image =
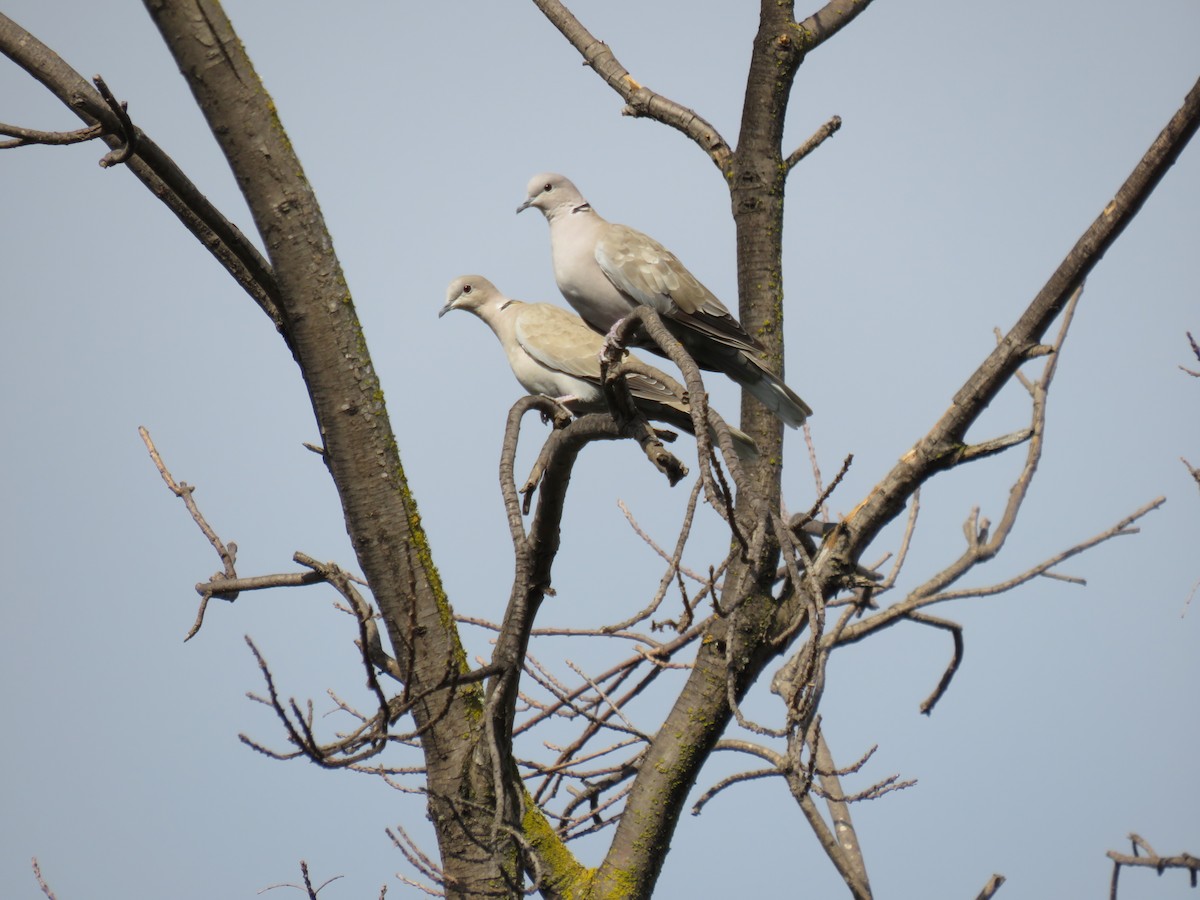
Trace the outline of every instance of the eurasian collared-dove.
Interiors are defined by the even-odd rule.
[[[720,371],[746,389],[790,427],[799,427],[812,412],[805,402],[761,361],[762,345],[746,331],[723,304],[687,270],[675,255],[651,238],[627,226],[610,223],[596,213],[571,182],[560,174],[542,173],[530,180],[526,199],[516,212],[532,207],[540,209],[549,223],[554,274],[559,288],[569,303],[592,328],[604,334],[638,304],[654,308],[701,368]]]
[[[575,414],[608,409],[601,386],[600,355],[605,339],[589,328],[579,317],[559,307],[542,303],[527,303],[506,297],[487,278],[470,274],[451,281],[439,317],[456,308],[475,314],[491,328],[503,347],[515,377],[528,392],[561,399]],[[694,434],[689,406],[678,399],[674,389],[678,386],[669,376],[639,360],[651,377],[632,371],[625,376],[627,384],[638,408],[649,418],[660,420]],[[730,429],[738,455],[748,459],[757,454],[757,447],[748,436],[731,425]]]

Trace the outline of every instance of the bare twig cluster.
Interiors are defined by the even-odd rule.
[[[726,703],[740,727],[762,738],[784,739],[784,752],[752,741],[717,742],[713,749],[738,749],[772,763],[769,769],[748,770],[718,782],[701,797],[697,810],[728,786],[768,775],[783,776],[854,894],[869,897],[865,873],[844,805],[909,785],[893,775],[852,795],[828,787],[841,776],[857,773],[870,756],[840,770],[833,762],[817,718],[827,660],[834,649],[863,639],[903,620],[947,631],[954,643],[946,671],[920,709],[928,715],[945,693],[962,661],[963,633],[958,623],[928,614],[926,607],[950,601],[999,595],[1041,576],[1083,585],[1083,579],[1057,571],[1064,561],[1111,538],[1137,533],[1136,522],[1164,501],[1159,497],[1110,527],[1006,578],[975,587],[953,587],[997,556],[1012,531],[1042,455],[1048,395],[1082,286],[1080,278],[1062,299],[1060,330],[1053,344],[1014,343],[1012,334],[999,337],[994,373],[1008,373],[991,386],[979,381],[970,400],[976,412],[1008,377],[1020,383],[1030,398],[1030,425],[974,444],[960,440],[925,466],[923,477],[1026,446],[1025,462],[1010,489],[1008,502],[995,525],[974,508],[964,524],[966,547],[958,557],[891,604],[881,602],[898,583],[917,524],[920,479],[912,485],[907,522],[887,575],[876,572],[892,555],[865,569],[852,554],[838,555],[838,540],[848,534],[843,525],[817,521],[817,513],[842,478],[850,460],[805,516],[784,523],[776,513],[759,507],[740,514],[718,476],[701,473],[673,554],[653,545],[669,565],[650,604],[633,618],[601,628],[573,630],[572,634],[618,636],[644,642],[661,658],[679,648],[655,646],[646,635],[631,635],[629,629],[659,608],[671,583],[680,585],[682,615],[666,621],[688,642],[723,621],[728,626],[723,647]],[[616,823],[631,780],[652,740],[626,716],[625,705],[658,676],[653,670],[621,694],[617,691],[648,658],[642,652],[595,678],[576,670],[579,681],[568,686],[535,660],[525,669],[549,699],[521,695],[533,717],[513,733],[557,715],[585,722],[578,739],[562,747],[551,763],[522,759],[522,765],[540,781],[533,798],[543,808],[569,780],[575,782],[555,820],[566,838]],[[741,712],[739,699],[745,688],[737,661],[753,645],[738,643],[744,627],[738,620],[751,593],[746,582],[729,589],[726,559],[720,567],[727,581],[717,597],[715,567],[701,590],[711,593],[712,613],[697,623],[695,598],[688,598],[681,559],[699,490],[730,524],[744,559],[756,557],[770,539],[782,560],[776,578],[776,611],[766,629],[769,652],[779,653],[799,642],[770,684],[785,703],[785,721],[775,728],[751,721]],[[637,326],[644,327],[683,371],[699,426],[705,415],[699,372],[655,333],[656,317],[650,312],[616,330],[616,352]],[[832,828],[816,813],[810,794],[831,803]],[[1027,376],[1019,366],[1040,359],[1046,360],[1039,376]],[[835,623],[826,630],[826,609],[841,608]],[[703,428],[697,427],[700,460],[704,459]],[[520,514],[510,502],[510,522],[520,523]],[[601,746],[592,746],[601,733],[611,738]],[[994,892],[1003,879],[998,878],[985,890]],[[969,419],[954,427],[964,431]]]
[[[652,687],[663,673],[688,667],[677,658],[703,634],[702,622],[665,641],[632,629],[648,620],[661,601],[661,597],[636,616],[620,623],[572,629],[533,628],[530,638],[567,637],[632,643],[635,651],[594,676],[568,661],[571,676],[567,681],[527,650],[522,668],[529,682],[520,690],[512,738],[535,737],[552,721],[578,722],[578,734],[566,743],[541,742],[553,754],[548,760],[520,754],[516,757],[532,800],[552,819],[562,839],[573,839],[613,824],[618,818],[628,781],[636,775],[640,752],[651,736],[631,719],[630,704]],[[461,615],[459,621],[500,633],[502,625]]]
[[[403,827],[397,825],[394,829],[390,828],[385,831],[393,844],[413,869],[419,872],[429,883],[418,881],[397,873],[396,878],[403,883],[415,888],[430,896],[441,897],[446,896],[446,875],[441,866],[424,853]]]
[[[322,742],[315,735],[316,713],[311,699],[302,706],[295,699],[282,700],[277,691],[273,675],[260,650],[248,636],[246,641],[259,666],[267,689],[266,696],[250,694],[250,698],[270,707],[283,725],[292,751],[275,751],[243,734],[238,737],[248,746],[275,759],[290,759],[303,756],[326,768],[344,768],[379,775],[401,790],[413,790],[394,780],[396,776],[422,776],[425,767],[366,764],[391,746],[417,747],[422,728],[396,732],[393,727],[412,710],[414,701],[441,693],[445,706],[455,687],[484,680],[495,672],[488,667],[460,676],[448,661],[441,681],[415,698],[402,678],[400,664],[384,650],[375,611],[354,585],[365,583],[333,563],[324,563],[298,551],[292,558],[308,571],[239,578],[235,568],[237,545],[220,539],[194,501],[195,486],[174,479],[145,427],[138,430],[155,465],[168,488],[186,504],[189,513],[223,562],[223,570],[195,587],[202,599],[198,615],[185,640],[191,639],[200,629],[209,599],[216,598],[232,602],[244,591],[328,584],[346,601],[336,608],[354,617],[358,629],[356,642],[368,686],[376,701],[376,709],[366,714],[330,691],[335,709],[351,717],[356,724],[349,730],[336,734],[334,740]],[[388,696],[378,678],[381,673],[404,686],[398,695]]]
[[[1058,335],[1053,344],[1031,350],[1028,356],[1047,358],[1040,376],[1035,381],[1019,370],[1014,375],[1030,397],[1031,420],[1029,427],[975,444],[961,445],[941,465],[948,468],[980,460],[1021,445],[1026,445],[1025,463],[1009,489],[1009,500],[995,525],[976,508],[970,511],[963,526],[966,546],[957,558],[909,592],[901,601],[878,608],[880,598],[896,586],[917,522],[920,495],[914,492],[907,525],[890,572],[877,586],[867,586],[855,601],[861,608],[869,598],[877,608],[857,622],[846,627],[835,643],[854,643],[903,619],[949,632],[954,640],[954,652],[942,680],[922,705],[922,712],[929,713],[944,693],[962,659],[962,629],[954,623],[928,615],[925,608],[948,601],[993,596],[1009,591],[1040,576],[1084,585],[1084,580],[1059,573],[1057,565],[1111,538],[1138,533],[1132,524],[1166,501],[1158,497],[1109,528],[1075,544],[1003,580],[975,587],[951,589],[954,584],[997,556],[1013,530],[1041,458],[1046,424],[1047,398],[1075,309],[1082,292],[1082,285],[1074,291],[1064,311]]]

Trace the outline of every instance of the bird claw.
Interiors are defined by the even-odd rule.
[[[602,366],[611,365],[619,361],[627,351],[618,336],[629,317],[623,317],[615,322],[606,334],[599,355],[599,360]]]
[[[563,428],[572,421],[573,415],[568,404],[578,401],[578,396],[569,394],[558,397],[551,397],[545,394],[541,395],[553,405],[553,412],[543,407],[539,410],[543,423],[551,425],[556,428]]]

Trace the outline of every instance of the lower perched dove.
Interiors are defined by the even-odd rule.
[[[439,317],[451,310],[461,309],[475,314],[491,328],[503,347],[514,375],[527,392],[560,399],[573,413],[608,410],[601,386],[600,354],[605,339],[589,328],[579,317],[559,307],[542,303],[527,303],[506,297],[485,277],[470,274],[451,281]],[[625,379],[636,404],[646,417],[662,421],[694,434],[690,408],[673,391],[679,386],[667,375],[637,359],[648,370],[650,377],[638,372],[628,372]],[[757,447],[750,437],[731,426],[730,431],[739,457],[746,459],[757,456]]]
[[[639,304],[654,308],[701,368],[720,371],[747,390],[787,425],[798,428],[812,412],[808,405],[764,364],[760,356],[764,347],[741,326],[728,310],[670,251],[648,236],[626,226],[608,222],[594,211],[570,180],[561,175],[548,173],[536,175],[527,186],[527,198],[516,212],[533,207],[541,210],[549,223],[554,274],[558,287],[569,303],[592,328],[604,334]]]

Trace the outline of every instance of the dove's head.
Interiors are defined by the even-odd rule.
[[[465,275],[452,280],[447,289],[446,300],[438,313],[439,318],[450,310],[461,309],[473,313],[486,321],[490,313],[499,311],[511,301],[505,296],[487,279],[478,275]]]
[[[549,220],[561,212],[569,211],[581,207],[587,207],[587,203],[572,182],[562,175],[551,173],[540,173],[532,178],[527,186],[526,199],[517,209],[518,213],[531,207],[540,209]]]

